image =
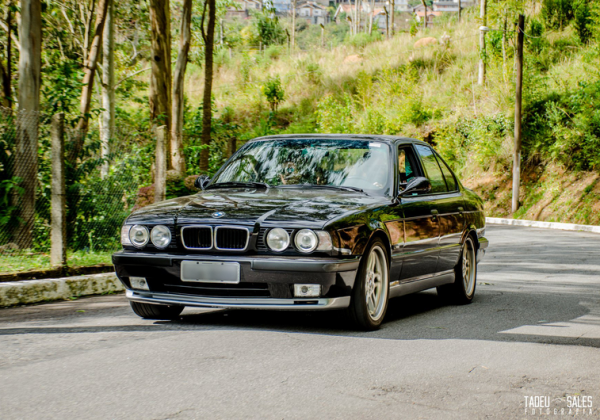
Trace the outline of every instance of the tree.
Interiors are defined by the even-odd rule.
[[[2,99],[0,103],[3,107],[11,108],[13,103],[11,82],[12,78],[12,38],[13,26],[12,18],[15,7],[10,0],[7,5],[6,24],[6,53],[5,51],[6,67],[0,60],[0,87],[2,95]]]
[[[592,36],[592,29],[591,27],[593,23],[592,16],[588,0],[580,0],[576,7],[574,15],[574,25],[580,40],[584,44],[588,44]]]
[[[155,120],[155,124],[166,125],[170,128],[171,102],[171,47],[170,24],[170,0],[150,0],[150,14],[151,56],[151,61],[152,67],[151,71],[150,92],[150,109],[151,119]],[[160,119],[157,123],[156,119]]]
[[[21,46],[19,65],[19,111],[17,125],[17,135],[15,147],[15,176],[19,178],[23,192],[20,198],[19,215],[21,221],[15,235],[17,244],[20,248],[30,248],[32,244],[32,232],[35,214],[35,204],[36,184],[38,172],[37,156],[38,146],[38,135],[40,88],[41,78],[41,0],[21,0],[19,35]]]
[[[202,136],[201,143],[205,146],[202,151],[200,157],[199,168],[200,172],[205,174],[208,170],[209,166],[209,147],[211,140],[212,106],[212,89],[213,67],[214,37],[216,14],[216,0],[205,0],[201,22],[201,32],[205,48],[204,58],[205,62],[205,76],[203,98],[203,103]],[[204,23],[207,10],[208,8],[208,20],[206,29],[205,30]]]
[[[171,165],[176,172],[182,176],[185,172],[185,159],[183,155],[183,141],[182,137],[183,123],[184,99],[184,82],[191,40],[192,0],[184,0],[180,31],[180,41],[179,52],[176,65],[172,96],[172,120],[171,143]]]
[[[574,15],[573,0],[543,0],[542,7],[542,16],[543,16],[547,26],[554,29],[563,30],[573,18]]]
[[[101,117],[101,129],[102,157],[107,160],[109,153],[109,141],[114,137],[115,117],[114,71],[114,0],[108,0],[108,9],[103,36],[102,47],[102,54],[103,58],[101,67],[102,71],[102,106],[104,110]],[[108,172],[108,162],[104,162],[101,170],[103,178]]]
[[[292,6],[292,23],[291,44],[291,51],[293,51],[295,47],[295,43],[296,25],[296,12],[297,0],[291,0]]]
[[[425,0],[421,0],[422,3],[424,7],[424,28],[427,28],[428,24],[428,8],[427,1]]]
[[[167,155],[170,156],[170,147],[171,115],[172,111],[171,100],[171,47],[170,24],[170,0],[150,0],[151,41],[152,57],[152,63],[150,87],[150,116],[153,121],[155,127],[161,125],[166,125],[166,129],[165,136]],[[168,159],[168,169],[172,169],[171,159]]]
[[[91,43],[87,52],[87,58],[84,62],[84,72],[83,83],[80,106],[80,117],[76,129],[76,133],[72,148],[69,154],[69,159],[74,163],[82,150],[89,126],[89,117],[95,76],[101,48],[102,37],[108,8],[108,0],[99,0],[96,12],[96,17],[94,27],[94,34]],[[85,42],[84,49],[87,44]]]

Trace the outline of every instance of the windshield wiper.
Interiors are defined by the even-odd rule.
[[[271,187],[268,184],[260,182],[223,182],[219,183],[212,184],[206,187],[206,189],[227,188],[260,188],[267,189]]]
[[[366,194],[364,190],[357,187],[349,186],[326,185],[312,184],[305,183],[303,184],[295,184],[279,185],[278,188],[293,187],[311,188],[332,189],[350,191],[360,192]]]

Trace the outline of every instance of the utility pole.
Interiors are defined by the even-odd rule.
[[[394,19],[395,13],[395,0],[390,0],[391,24],[391,35],[392,39],[394,35],[395,17]]]
[[[485,82],[486,67],[485,58],[486,53],[485,40],[485,31],[483,28],[487,26],[486,6],[487,2],[486,0],[481,0],[480,5],[480,17],[482,21],[482,26],[480,29],[480,54],[479,69],[478,84],[482,86]]]
[[[517,45],[516,58],[516,79],[515,102],[515,121],[514,144],[513,169],[512,210],[513,214],[519,209],[519,196],[521,164],[521,147],[522,143],[521,132],[522,91],[523,63],[524,22],[524,16],[519,14],[518,25]]]

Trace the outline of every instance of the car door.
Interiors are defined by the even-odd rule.
[[[454,175],[442,158],[436,153],[436,157],[447,185],[448,193],[441,196],[437,205],[439,211],[440,227],[440,252],[437,271],[441,272],[453,270],[458,260],[460,254],[462,237],[465,227],[464,206],[463,195],[458,186],[458,183]]]
[[[400,281],[409,281],[435,274],[439,252],[439,222],[437,218],[432,212],[431,202],[432,196],[428,194],[417,194],[401,197],[401,206],[404,223],[404,242],[401,252],[403,260]],[[399,174],[401,190],[412,177],[425,175],[412,145],[400,145],[399,150],[399,159],[404,153],[405,159],[405,168],[401,168],[403,163],[399,162]]]
[[[435,153],[431,147],[424,145],[415,145],[416,149],[426,173],[432,184],[432,189],[430,198],[431,212],[436,215],[440,227],[438,249],[439,251],[436,270],[437,273],[446,272],[454,268],[460,252],[460,242],[464,224],[462,212],[462,196],[455,178],[443,160]]]

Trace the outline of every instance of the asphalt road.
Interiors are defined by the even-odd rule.
[[[489,226],[490,250],[479,267],[476,301],[463,307],[441,305],[434,290],[392,300],[382,329],[368,334],[351,330],[340,313],[300,313],[265,311],[206,311],[187,308],[178,322],[142,321],[131,312],[123,295],[98,296],[71,301],[0,310],[0,418],[115,419],[265,418],[272,419],[319,418],[429,419],[600,418],[600,235],[525,228]],[[537,395],[545,398],[532,401],[550,405],[549,412],[525,406]]]

